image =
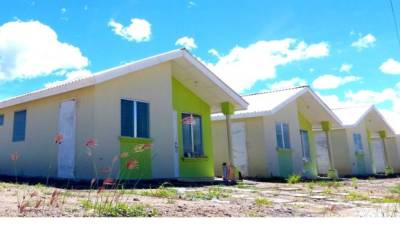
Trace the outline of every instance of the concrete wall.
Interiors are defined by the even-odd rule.
[[[5,122],[3,126],[0,126],[0,175],[15,175],[14,165],[9,156],[14,152],[18,152],[20,158],[16,162],[16,167],[18,176],[48,177],[57,177],[58,153],[58,147],[54,142],[54,137],[58,132],[58,122],[59,106],[63,101],[73,99],[77,101],[77,130],[76,149],[77,149],[76,158],[79,163],[80,156],[85,148],[85,139],[94,135],[94,119],[93,115],[94,99],[94,86],[82,89],[23,104],[10,107],[4,109],[0,109],[0,114],[5,114]],[[25,141],[17,142],[12,142],[14,112],[24,109],[28,110],[27,111],[26,136]]]
[[[119,145],[120,127],[120,99],[124,98],[144,101],[150,103],[150,137],[154,140],[152,148],[152,168],[153,178],[169,178],[174,176],[173,151],[173,138],[172,131],[173,127],[172,90],[171,68],[169,63],[165,63],[160,65],[143,70],[130,74],[96,85],[94,106],[95,112],[95,138],[99,140],[99,145],[96,150],[95,154],[99,168],[110,166],[112,158],[119,154],[120,149]],[[89,162],[89,158],[86,157],[81,159],[78,169],[84,178],[90,178],[93,173]],[[113,172],[114,176],[118,176],[118,165]]]
[[[113,156],[119,156],[120,150],[119,142],[120,130],[120,98],[127,98],[150,102],[150,135],[154,142],[152,150],[153,158],[152,169],[154,178],[168,178],[173,176],[173,163],[172,110],[172,96],[171,69],[170,64],[166,63],[151,68],[113,79],[95,86],[90,87],[3,109],[0,109],[0,114],[5,114],[5,123],[0,128],[0,175],[15,175],[13,163],[10,159],[10,154],[17,152],[21,155],[17,163],[18,176],[46,177],[49,173],[50,177],[57,177],[58,146],[54,142],[54,137],[58,131],[58,116],[60,103],[66,100],[77,99],[76,158],[75,174],[77,179],[89,179],[96,176],[92,165],[92,160],[86,153],[85,141],[89,138],[96,138],[99,146],[93,151],[93,155],[100,179],[107,175],[101,173],[102,168],[111,167]],[[14,112],[23,109],[27,109],[26,141],[12,143],[13,123]],[[119,163],[116,163],[111,176],[118,177]]]
[[[331,133],[331,139],[332,151],[334,160],[335,168],[337,169],[339,176],[348,175],[352,173],[352,169],[350,156],[348,144],[348,140],[346,130],[342,129],[338,130],[332,130]]]
[[[246,142],[248,162],[248,167],[249,177],[266,177],[267,166],[266,157],[266,150],[264,138],[263,117],[256,117],[252,118],[233,120],[233,122],[245,122],[246,126]],[[225,121],[213,121],[212,126],[213,141],[214,157],[214,167],[216,176],[222,176],[222,163],[228,161],[228,151],[226,135],[226,126]]]
[[[388,152],[389,163],[392,168],[393,168],[395,173],[400,173],[400,152],[399,147],[400,149],[399,143],[400,145],[399,140],[400,139],[397,135],[397,137],[388,137],[386,140],[386,144]]]
[[[296,102],[294,101],[286,106],[278,112],[273,115],[264,117],[264,129],[265,139],[264,139],[267,150],[267,163],[268,167],[267,172],[267,176],[280,176],[276,137],[275,126],[276,122],[284,122],[289,124],[289,132],[291,145],[292,155],[292,163],[293,173],[302,174],[303,166],[302,156],[301,143],[299,132],[300,128],[298,117],[298,114]]]

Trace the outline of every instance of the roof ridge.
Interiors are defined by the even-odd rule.
[[[303,88],[308,88],[311,86],[307,85],[303,85],[299,86],[287,88],[275,89],[273,89],[265,91],[253,93],[247,94],[240,95],[244,97],[247,96],[251,96],[263,94],[279,92],[284,91],[293,90]]]

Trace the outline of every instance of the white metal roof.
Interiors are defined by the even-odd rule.
[[[339,118],[342,122],[343,127],[348,128],[356,127],[359,123],[360,123],[366,118],[368,114],[372,113],[376,113],[373,115],[377,115],[378,120],[384,122],[380,124],[383,127],[387,128],[389,132],[394,136],[395,132],[392,127],[378,109],[373,105],[359,105],[357,106],[346,107],[340,108],[335,108],[331,110],[339,117]]]
[[[368,113],[373,107],[373,105],[362,105],[358,106],[355,106],[339,108],[333,108],[332,110],[339,118],[342,122],[343,126],[356,126]]]
[[[223,91],[224,95],[228,96],[237,109],[245,109],[248,104],[242,97],[221,80],[203,64],[193,56],[185,49],[179,49],[146,58],[96,73],[93,76],[81,79],[70,81],[53,87],[45,88],[18,96],[2,101],[0,101],[0,109],[28,102],[71,91],[90,86],[104,82],[123,75],[141,70],[172,60],[184,60],[188,63],[207,79],[212,82]]]
[[[242,97],[250,104],[246,110],[236,111],[232,117],[233,119],[255,117],[260,116],[271,115],[277,112],[288,104],[304,94],[309,93],[330,116],[340,127],[341,122],[336,116],[322,100],[307,86],[299,86],[301,87],[290,88],[277,90],[273,90],[265,92],[247,95]],[[221,113],[211,115],[213,120],[221,120],[225,118]]]

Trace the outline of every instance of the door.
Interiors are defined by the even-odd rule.
[[[179,148],[178,129],[178,115],[176,111],[174,111],[173,114],[173,144],[174,170],[174,174],[175,178],[178,178],[179,176]]]
[[[246,136],[245,123],[243,122],[237,122],[231,124],[232,143],[233,157],[233,161],[234,165],[238,168],[243,176],[248,176],[248,165],[246,141]]]
[[[328,150],[327,141],[325,133],[321,132],[317,132],[319,133],[315,133],[315,137],[314,138],[316,146],[317,158],[318,175],[319,174],[327,175],[329,168],[329,155]]]
[[[59,143],[58,156],[58,178],[74,178],[75,159],[75,155],[76,149],[75,150],[76,142],[76,104],[75,100],[64,101],[60,106],[59,115],[59,133],[64,137],[60,145]]]
[[[384,173],[385,169],[384,157],[383,148],[383,143],[381,139],[377,138],[373,139],[372,140],[374,162],[376,171],[376,173]]]

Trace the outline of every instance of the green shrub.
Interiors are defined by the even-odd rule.
[[[112,204],[108,203],[98,203],[94,204],[90,201],[86,200],[81,203],[83,208],[86,210],[93,210],[98,216],[107,217],[152,217],[158,214],[157,210],[146,205],[142,204],[136,204],[130,205],[126,203],[116,203]]]
[[[297,175],[293,174],[295,175],[290,175],[287,180],[287,183],[291,184],[295,184],[300,182],[301,180],[301,176]]]
[[[272,203],[269,199],[265,198],[258,198],[255,200],[255,204],[259,206],[266,205],[271,205]]]

